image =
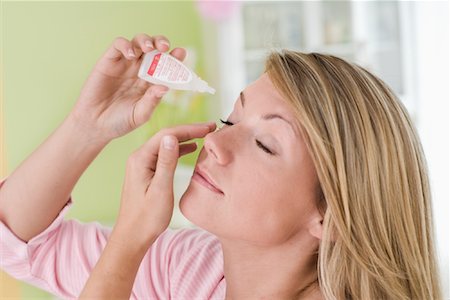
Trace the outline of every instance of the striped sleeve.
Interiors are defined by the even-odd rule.
[[[21,241],[4,223],[0,222],[0,268],[15,278],[42,289],[63,299],[76,299],[81,292],[89,276],[100,256],[107,242],[112,229],[102,226],[99,222],[83,223],[76,220],[64,220],[64,216],[73,204],[70,198],[66,205],[51,224],[42,232],[27,242]],[[166,252],[165,248],[171,242],[167,241],[174,233],[168,232],[162,235],[149,250],[144,259],[145,264],[141,264],[132,292],[132,299],[168,299],[169,288],[167,275],[168,259],[158,259],[159,254]],[[153,252],[152,248],[161,249]]]
[[[169,266],[171,287],[171,299],[181,300],[186,299],[225,299],[225,283],[223,269],[223,257],[221,245],[218,239],[213,235],[203,230],[197,229],[184,229],[179,231],[173,241],[174,246],[171,254],[172,262]]]
[[[70,198],[66,205],[51,224],[42,232],[27,242],[21,241],[4,223],[0,222],[0,268],[15,278],[47,291],[62,299],[76,299],[81,292],[89,276],[100,256],[107,242],[112,229],[102,226],[99,222],[83,223],[76,220],[64,220],[64,216],[73,204]],[[220,243],[213,235],[198,229],[188,229],[174,230],[168,229],[158,238],[145,255],[139,268],[133,287],[131,299],[181,299],[223,299],[225,291],[223,276],[223,260]]]

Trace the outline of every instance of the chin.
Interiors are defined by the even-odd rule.
[[[181,197],[179,201],[179,208],[184,217],[186,217],[189,221],[193,222],[193,219],[192,221],[190,210],[192,210],[191,206],[192,206],[191,200],[193,199],[190,199],[195,197],[192,197],[192,191],[190,191],[190,185],[186,190]]]
[[[217,218],[213,217],[214,213],[216,212],[215,207],[211,206],[211,201],[215,201],[209,196],[204,194],[195,187],[193,187],[190,184],[180,199],[179,206],[180,210],[184,217],[196,226],[205,230],[211,233],[216,234],[218,224],[217,223]]]
[[[186,190],[181,197],[179,203],[179,208],[184,217],[194,224],[199,227],[203,227],[201,220],[204,213],[202,210],[202,206],[201,201],[202,195],[199,195],[198,191],[194,190],[192,186],[192,181]]]

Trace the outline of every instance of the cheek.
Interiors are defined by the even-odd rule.
[[[301,230],[311,211],[311,202],[308,191],[310,187],[307,178],[299,178],[303,176],[298,172],[289,172],[281,169],[269,171],[260,164],[247,164],[243,162],[235,169],[230,172],[233,176],[228,176],[226,197],[216,197],[195,184],[191,183],[180,201],[180,208],[184,216],[196,225],[220,237],[231,239],[237,239],[265,245],[273,245],[282,243]]]
[[[204,229],[209,230],[211,220],[215,220],[217,218],[217,214],[221,212],[219,208],[221,202],[223,202],[223,198],[216,197],[208,191],[204,190],[204,188],[198,186],[198,183],[191,182],[185,192],[182,196],[180,200],[179,206],[182,213],[186,218],[194,224]]]
[[[298,208],[291,206],[294,199],[291,188],[286,185],[286,181],[277,176],[261,176],[243,177],[235,183],[241,188],[235,189],[229,200],[229,216],[231,220],[228,234],[235,238],[255,242],[261,244],[277,244],[283,242],[296,231],[298,223]]]

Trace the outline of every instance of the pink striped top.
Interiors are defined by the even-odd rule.
[[[107,241],[111,229],[103,226],[97,222],[83,224],[76,220],[63,220],[64,216],[72,204],[70,198],[66,205],[49,227],[26,243],[19,239],[4,223],[0,222],[0,265],[3,270],[15,278],[38,287],[64,299],[75,299],[80,294]],[[226,285],[223,273],[223,257],[220,242],[212,235],[199,229],[187,229],[173,230],[167,229],[157,240],[147,252],[141,264],[132,290],[131,299],[190,299],[194,300],[213,299],[224,299]]]

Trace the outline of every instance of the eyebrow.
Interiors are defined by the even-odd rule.
[[[263,120],[266,120],[279,119],[287,123],[295,136],[296,136],[296,132],[294,128],[295,128],[291,122],[287,120],[283,117],[281,115],[275,114],[271,113],[273,114],[267,114],[263,116],[262,117]],[[245,104],[245,97],[243,91],[241,91],[240,94],[240,98],[242,106],[243,108]]]

